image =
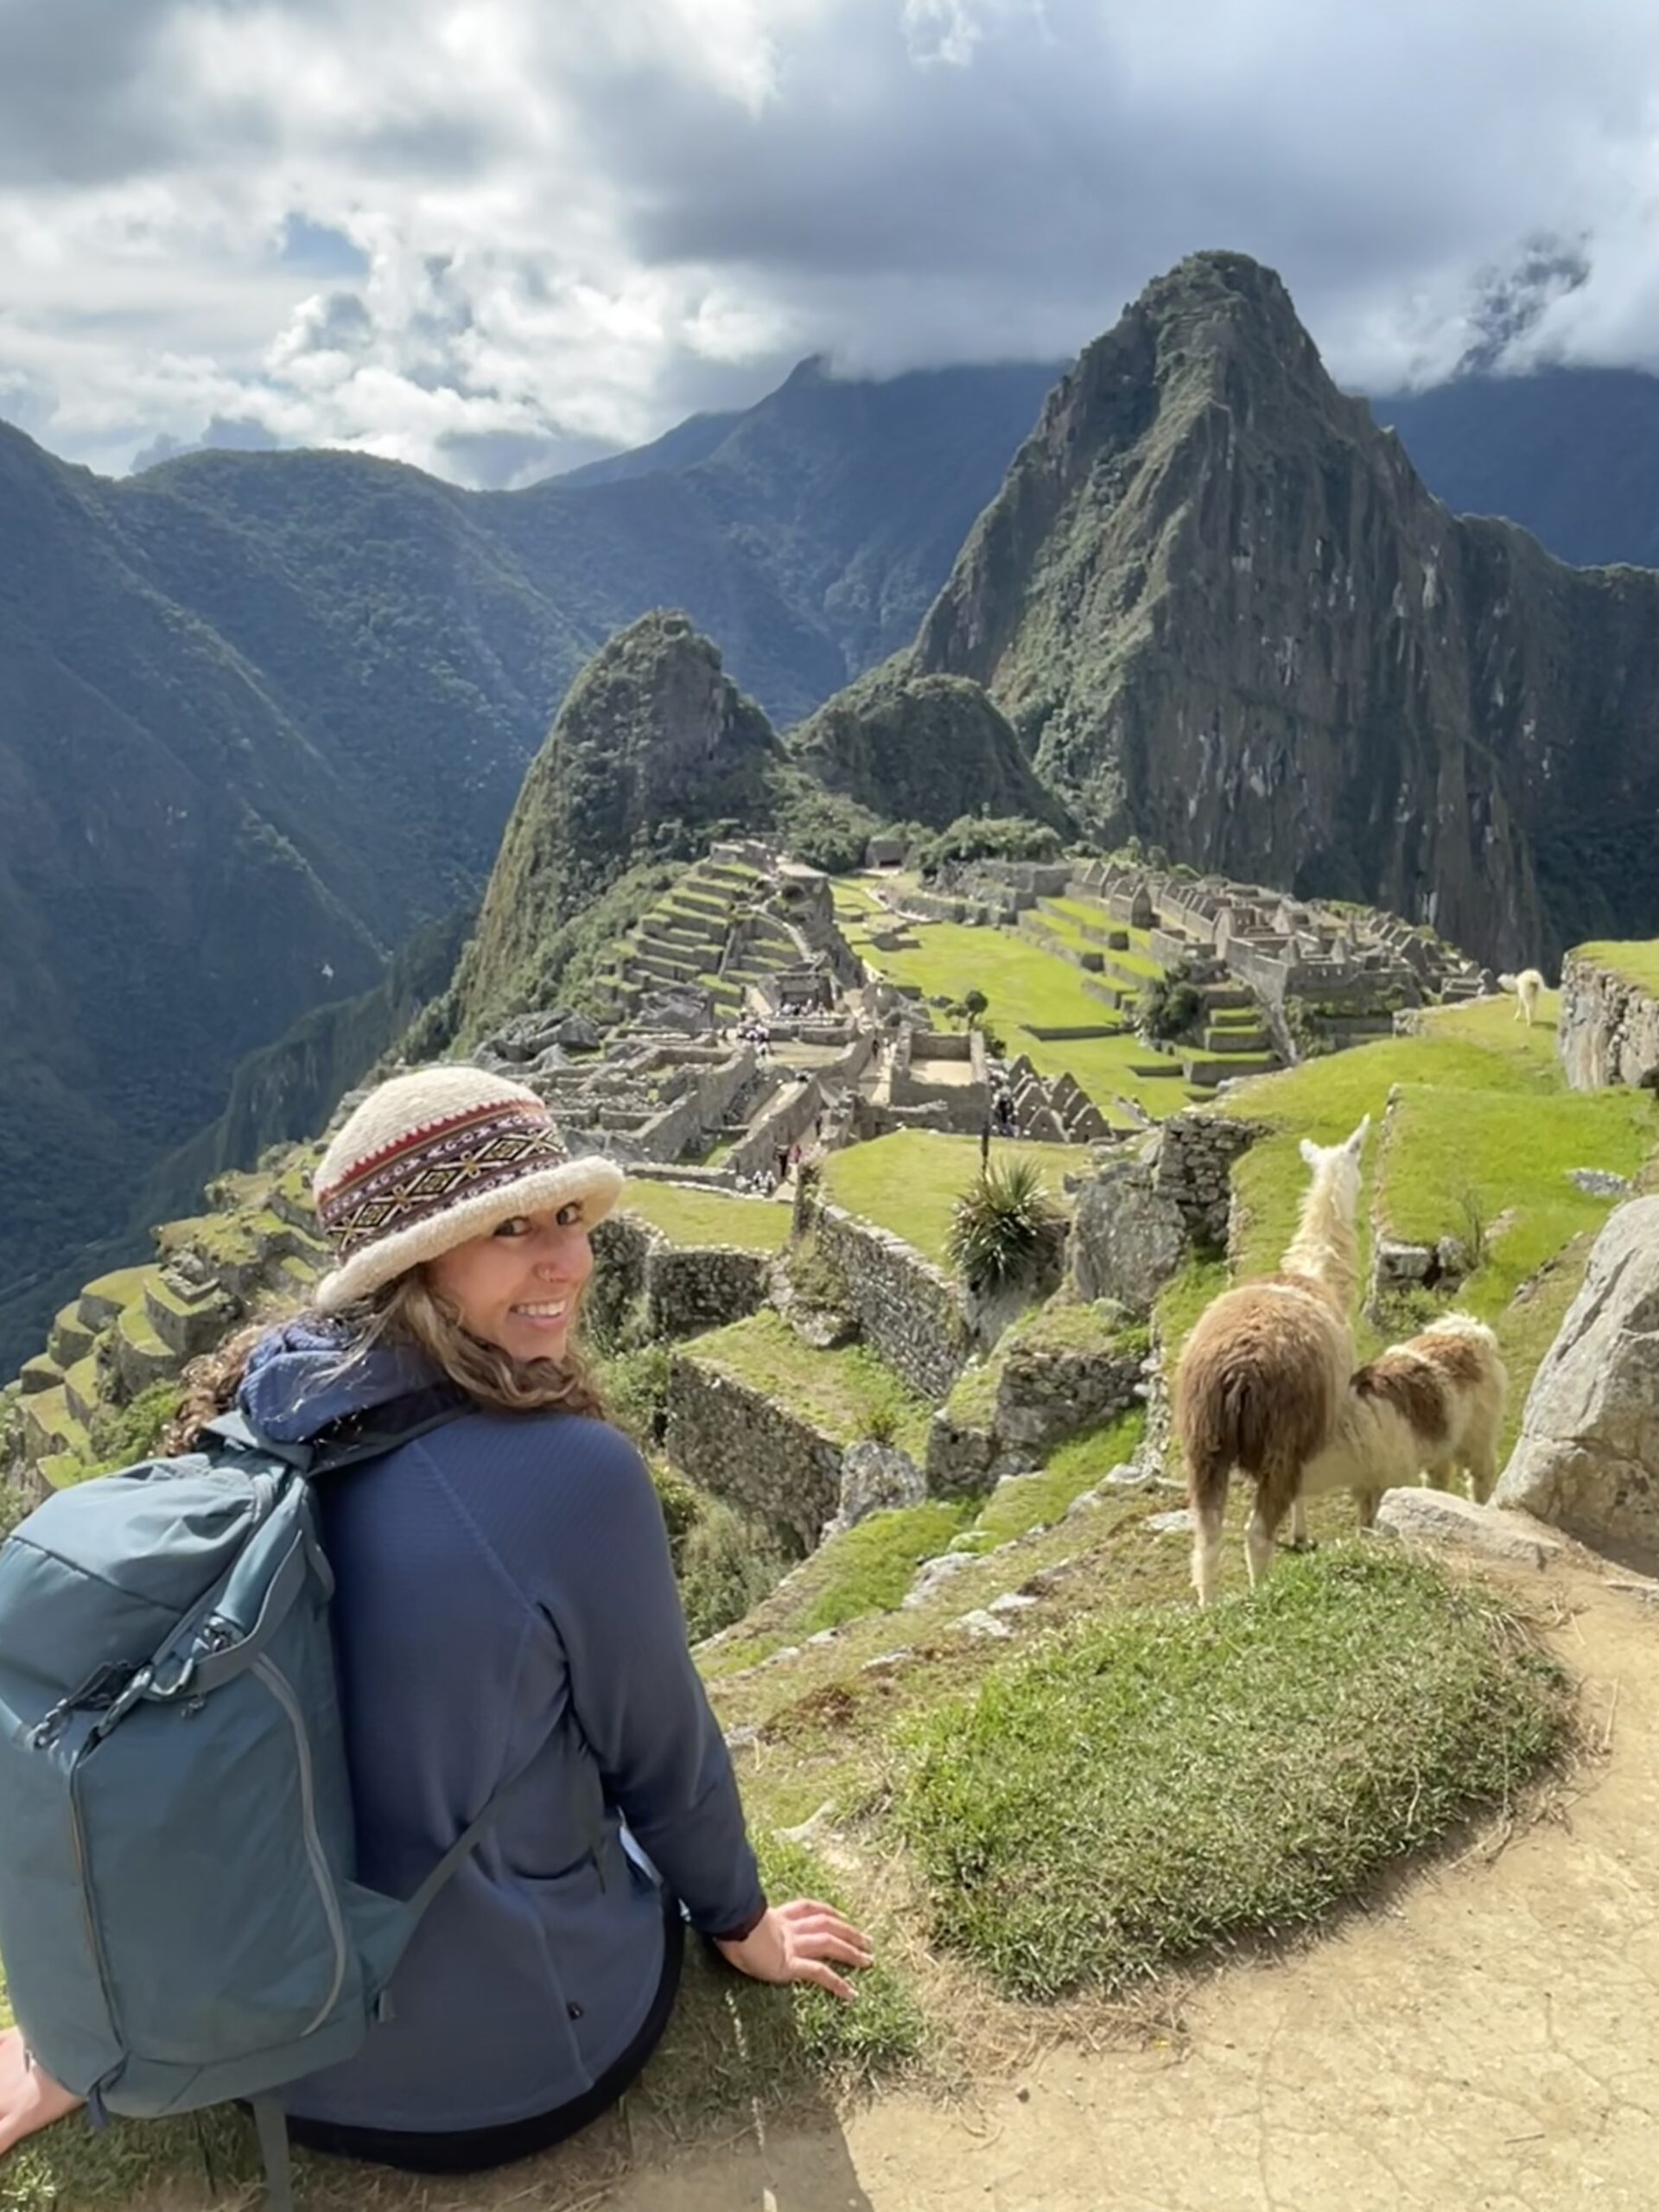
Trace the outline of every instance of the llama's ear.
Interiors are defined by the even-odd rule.
[[[1364,1146],[1370,1127],[1370,1116],[1367,1113],[1348,1141],[1346,1149],[1357,1160],[1362,1156]]]
[[[1305,1137],[1301,1140],[1300,1148],[1301,1159],[1310,1169],[1318,1169],[1321,1157],[1321,1150],[1311,1140]]]

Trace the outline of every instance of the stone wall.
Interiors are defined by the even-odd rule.
[[[1615,1083],[1636,1086],[1646,1077],[1651,1085],[1659,1069],[1659,1000],[1628,978],[1573,953],[1565,962],[1557,1042],[1567,1080],[1573,1089],[1590,1091]]]
[[[723,1247],[675,1246],[651,1224],[627,1212],[608,1216],[592,1233],[596,1264],[586,1300],[587,1318],[600,1340],[614,1340],[642,1310],[648,1333],[656,1338],[683,1338],[739,1320],[759,1310],[769,1295],[772,1262],[768,1257]]]
[[[671,1103],[634,1132],[634,1141],[649,1160],[668,1162],[677,1160],[685,1150],[696,1147],[705,1135],[719,1129],[728,1119],[732,1107],[755,1079],[756,1063],[753,1047],[744,1046],[714,1065],[689,1061],[679,1071],[677,1094]]]
[[[816,1076],[801,1084],[785,1080],[780,1093],[766,1110],[751,1123],[747,1135],[736,1142],[727,1157],[726,1166],[734,1176],[771,1172],[779,1148],[787,1148],[812,1128],[825,1103],[820,1082]]]
[[[768,1523],[798,1554],[815,1548],[823,1525],[839,1509],[843,1447],[765,1395],[683,1353],[671,1361],[667,1393],[666,1450],[672,1463],[699,1485]]]
[[[685,1248],[661,1243],[650,1254],[645,1276],[647,1326],[652,1337],[676,1338],[692,1336],[740,1320],[759,1311],[769,1295],[772,1262],[768,1256],[727,1248]]]
[[[1043,1449],[1084,1428],[1128,1410],[1139,1399],[1147,1354],[1141,1347],[1104,1344],[1096,1347],[1046,1346],[1039,1341],[1012,1347],[1003,1363],[995,1401],[995,1427],[998,1439],[1034,1449]]]
[[[817,1208],[817,1223],[821,1248],[844,1275],[864,1337],[887,1364],[925,1396],[941,1399],[949,1394],[975,1343],[962,1294],[952,1281],[899,1238],[861,1222],[827,1201]]]
[[[1262,1126],[1240,1118],[1196,1109],[1173,1116],[1161,1126],[1153,1185],[1158,1195],[1173,1201],[1196,1244],[1215,1249],[1226,1249],[1230,1203],[1230,1173],[1233,1161],[1262,1134]]]

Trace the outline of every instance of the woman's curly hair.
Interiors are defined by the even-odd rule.
[[[549,1359],[516,1361],[503,1350],[467,1332],[453,1302],[433,1290],[418,1268],[400,1276],[335,1320],[341,1350],[334,1373],[341,1377],[378,1344],[412,1347],[426,1354],[440,1372],[486,1410],[524,1413],[557,1411],[603,1417],[603,1402],[583,1359],[574,1347],[559,1363]],[[274,1329],[305,1313],[300,1306],[250,1324],[186,1369],[179,1411],[167,1433],[162,1449],[177,1454],[194,1448],[206,1426],[233,1406],[256,1345]]]

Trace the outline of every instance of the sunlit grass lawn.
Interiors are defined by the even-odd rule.
[[[823,1166],[823,1186],[828,1198],[845,1210],[899,1236],[940,1267],[948,1267],[947,1242],[957,1198],[972,1185],[980,1172],[979,1140],[926,1131],[906,1130],[830,1154]],[[1086,1147],[997,1141],[993,1145],[993,1161],[1005,1166],[1013,1155],[1036,1160],[1055,1204],[1070,1209],[1061,1180],[1065,1173],[1085,1173],[1090,1159]]]
[[[789,1207],[772,1201],[635,1177],[627,1183],[623,1208],[652,1224],[675,1243],[683,1245],[724,1245],[760,1254],[780,1250],[789,1234],[791,1217]]]

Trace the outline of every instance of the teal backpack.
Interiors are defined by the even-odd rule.
[[[207,1450],[143,1464],[55,1493],[0,1544],[0,1948],[10,2000],[31,2053],[52,2076],[86,2100],[91,2116],[160,2117],[236,2099],[252,2101],[274,2212],[292,2202],[282,2087],[351,2056],[389,2008],[391,1975],[422,1916],[483,1832],[505,1789],[480,1810],[410,1897],[395,1900],[353,1881],[353,1825],[327,1612],[334,1580],[319,1541],[314,1481],[385,1452],[469,1409],[447,1384],[400,1401],[313,1449],[268,1443],[233,1414],[213,1425]]]

